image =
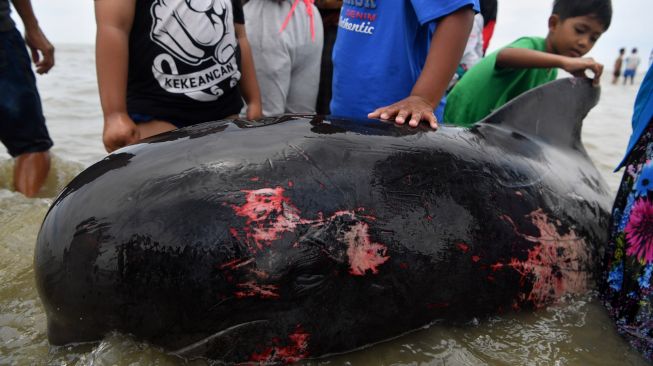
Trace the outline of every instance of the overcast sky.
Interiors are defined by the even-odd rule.
[[[645,65],[653,47],[653,0],[613,0],[614,15],[611,27],[598,42],[590,55],[605,63],[610,69],[620,47],[638,47]],[[44,31],[54,45],[69,43],[85,43],[90,44],[94,43],[95,28],[93,10],[93,0],[32,0],[33,6]],[[511,42],[519,36],[536,35],[545,36],[547,32],[547,21],[553,0],[499,0],[499,8],[498,21],[494,37],[490,46],[491,50]]]

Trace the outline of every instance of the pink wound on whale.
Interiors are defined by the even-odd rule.
[[[302,223],[299,210],[291,204],[289,199],[283,195],[285,189],[281,187],[274,188],[266,188],[255,190],[243,190],[246,195],[246,204],[239,206],[231,205],[237,215],[248,218],[244,229],[246,237],[254,242],[258,250],[262,250],[265,245],[269,245],[273,241],[279,239],[284,232],[292,232],[298,224]]]
[[[533,236],[519,233],[515,226],[515,232],[520,236],[537,245],[528,251],[528,258],[524,261],[513,258],[507,266],[517,271],[522,277],[522,281],[529,276],[533,276],[534,280],[532,289],[527,298],[537,306],[543,306],[556,300],[565,294],[581,294],[587,292],[590,279],[584,263],[590,263],[590,259],[584,239],[580,238],[572,228],[567,234],[562,235],[541,208],[529,214],[533,224],[539,229],[539,236]],[[515,225],[510,218],[503,216],[502,218]]]
[[[300,210],[291,203],[290,199],[284,196],[285,188],[277,187],[243,191],[246,195],[246,203],[241,206],[230,205],[236,214],[247,219],[243,229],[249,243],[254,242],[255,246],[249,245],[252,251],[262,250],[265,246],[270,246],[272,242],[280,238],[283,233],[295,231],[298,225],[305,225],[320,226],[333,219],[343,216],[350,216],[356,221],[338,234],[338,241],[346,245],[350,268],[349,272],[354,275],[361,276],[365,275],[368,271],[374,274],[378,274],[378,267],[388,260],[387,247],[379,243],[372,242],[369,233],[369,225],[359,220],[362,218],[373,221],[375,217],[361,214],[366,210],[362,207],[352,211],[337,211],[326,220],[321,212],[315,220],[305,219],[300,216]],[[230,232],[233,237],[238,238],[238,230],[230,227]],[[296,243],[292,247],[296,247],[300,244]]]
[[[260,353],[253,354],[250,358],[250,361],[256,362],[262,364],[276,364],[281,363],[288,364],[297,362],[309,356],[308,351],[308,342],[310,338],[309,334],[303,330],[302,326],[298,325],[293,333],[288,335],[288,345],[282,346],[277,344],[281,342],[278,338],[271,341],[278,343],[271,347],[269,347]]]
[[[344,233],[344,242],[348,245],[347,254],[349,258],[350,269],[350,273],[354,275],[363,276],[369,270],[374,274],[378,273],[378,267],[389,259],[389,256],[386,256],[387,248],[382,244],[371,242],[368,231],[370,226],[363,222],[358,222],[348,231]]]

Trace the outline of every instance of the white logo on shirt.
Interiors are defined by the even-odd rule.
[[[169,52],[157,56],[152,67],[153,74],[163,89],[171,93],[182,94],[199,101],[215,101],[225,92],[217,85],[229,79],[229,87],[234,87],[240,78],[235,55],[237,47],[232,11],[231,0],[157,0],[152,4],[151,13],[153,20],[150,38]],[[188,74],[178,74],[178,62],[196,66],[209,61],[210,67]]]

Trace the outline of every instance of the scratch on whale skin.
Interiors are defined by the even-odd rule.
[[[246,195],[246,202],[243,206],[230,205],[237,215],[247,219],[243,230],[248,243],[253,243],[249,249],[254,253],[272,245],[273,241],[280,239],[282,234],[286,232],[294,232],[298,225],[311,225],[315,227],[322,226],[340,216],[350,216],[356,222],[348,230],[338,233],[338,240],[346,245],[351,275],[363,276],[368,272],[377,275],[379,266],[383,264],[390,258],[387,254],[387,247],[381,243],[371,242],[369,231],[369,224],[358,219],[363,218],[370,221],[376,220],[373,216],[361,214],[365,208],[358,208],[352,211],[338,211],[326,218],[321,212],[317,214],[317,219],[302,219],[300,210],[292,204],[289,198],[284,196],[284,187],[264,188],[256,190],[242,190]],[[231,235],[238,238],[238,229],[230,228]],[[295,243],[295,247],[299,244]]]
[[[262,285],[251,281],[249,282],[243,283],[236,285],[242,290],[235,293],[236,298],[255,297],[259,297],[265,299],[277,299],[281,297],[277,292],[280,286],[274,285]]]
[[[526,298],[532,302],[536,307],[542,307],[555,301],[565,294],[581,294],[587,292],[590,279],[588,272],[583,268],[584,263],[589,263],[590,257],[584,239],[579,237],[574,230],[570,228],[569,233],[562,235],[541,208],[526,215],[539,230],[539,236],[527,235],[519,232],[514,222],[505,215],[501,217],[512,224],[516,233],[528,241],[536,243],[536,246],[528,250],[528,258],[523,261],[513,257],[508,263],[497,263],[491,266],[494,271],[499,270],[505,267],[511,268],[521,275],[523,284],[531,276],[534,280],[532,289]]]
[[[247,258],[249,259],[236,259],[226,263],[223,264],[218,268],[223,269],[227,268],[232,269],[236,269],[245,266],[252,263],[256,259],[252,258]]]
[[[250,358],[250,361],[259,363],[260,364],[279,364],[277,363],[289,364],[297,362],[308,357],[308,343],[310,338],[310,334],[304,331],[301,324],[296,327],[294,332],[288,335],[289,345],[283,346],[278,344],[282,342],[277,338],[272,340],[275,345],[267,348],[261,352],[253,354]]]

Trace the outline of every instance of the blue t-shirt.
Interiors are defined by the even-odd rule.
[[[424,66],[437,20],[465,6],[473,5],[475,12],[479,9],[478,0],[344,0],[340,16],[338,33],[333,51],[333,62],[334,66],[331,108],[332,115],[353,118],[367,118],[367,114],[378,108],[392,104],[408,97]]]
[[[634,112],[632,122],[632,128],[633,132],[630,139],[623,161],[619,164],[615,170],[616,171],[625,165],[628,156],[653,118],[653,67],[650,67],[640,87],[635,103]]]

